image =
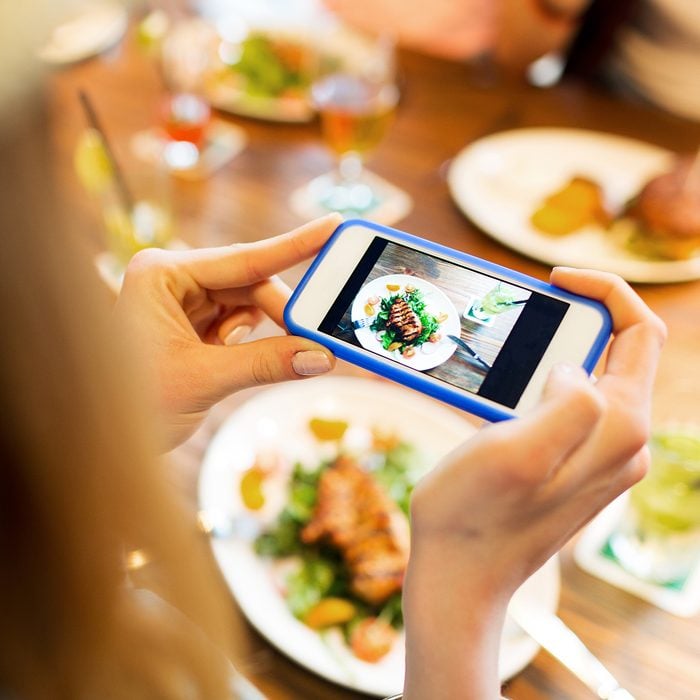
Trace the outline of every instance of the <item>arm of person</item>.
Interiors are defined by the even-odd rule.
[[[651,392],[660,350],[665,338],[665,327],[623,280],[611,274],[559,268],[554,270],[550,280],[559,287],[605,302],[613,318],[615,337],[609,349],[604,374],[593,384],[580,368],[564,365],[552,370],[541,403],[529,416],[489,426],[449,455],[417,485],[412,501],[412,548],[404,589],[404,608],[407,642],[407,667],[404,695],[406,700],[425,698],[495,699],[499,697],[498,664],[499,640],[509,600],[515,590],[604,506],[646,474],[649,458],[646,442],[649,434]]]
[[[522,73],[530,62],[551,51],[562,50],[567,46],[578,26],[578,19],[592,0],[436,0],[428,5],[418,0],[324,0],[325,4],[346,23],[365,31],[391,33],[404,46],[430,54],[454,60],[466,60],[486,54],[491,56],[499,65],[513,72]]]
[[[501,0],[492,54],[494,61],[506,70],[521,76],[532,62],[549,53],[564,53],[575,35],[580,25],[580,19],[592,0]]]
[[[173,447],[191,435],[214,404],[235,391],[249,387],[322,374],[333,368],[335,360],[329,351],[314,342],[294,336],[281,335],[244,343],[240,342],[267,316],[284,329],[283,312],[290,290],[275,274],[314,256],[341,221],[340,215],[331,214],[285,234],[251,243],[216,248],[182,251],[151,249],[139,252],[129,264],[115,309],[115,319],[156,393],[164,421],[166,447]]]

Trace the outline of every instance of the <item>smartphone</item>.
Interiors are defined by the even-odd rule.
[[[524,414],[538,402],[551,367],[558,362],[576,363],[591,372],[610,338],[611,320],[607,309],[597,301],[577,296],[520,273],[415,236],[368,221],[354,219],[341,223],[319,254],[291,296],[284,313],[289,331],[319,342],[345,360],[494,422]]]

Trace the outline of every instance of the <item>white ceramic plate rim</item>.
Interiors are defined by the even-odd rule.
[[[128,11],[120,3],[110,0],[86,7],[84,12],[55,28],[53,33],[46,44],[39,52],[39,57],[46,63],[60,65],[74,63],[99,54],[116,44],[126,32],[128,24]],[[82,31],[74,45],[65,45],[60,40],[60,32]]]
[[[595,268],[617,273],[632,282],[659,283],[688,281],[700,278],[700,255],[687,260],[669,261],[646,260],[635,256],[610,242],[602,228],[590,226],[568,236],[558,238],[539,233],[529,222],[529,217],[546,195],[560,187],[571,177],[578,174],[589,177],[601,184],[611,205],[618,206],[634,195],[649,178],[663,171],[674,157],[668,150],[634,139],[590,130],[558,128],[530,128],[500,132],[475,141],[460,152],[452,161],[448,174],[448,185],[453,199],[466,216],[488,235],[516,251],[547,264]]]
[[[424,293],[427,310],[432,314],[447,313],[447,318],[440,325],[441,340],[434,346],[435,352],[427,355],[421,351],[422,346],[416,349],[415,355],[405,359],[398,351],[390,352],[384,349],[372,330],[367,327],[354,331],[358,341],[366,349],[410,367],[422,371],[433,368],[447,361],[454,353],[457,346],[447,338],[448,334],[459,336],[461,331],[459,314],[446,294],[435,285],[419,277],[405,274],[390,274],[375,279],[361,288],[352,304],[351,313],[352,322],[368,317],[364,310],[367,298],[373,296],[384,298],[388,295],[404,291],[408,283]],[[401,286],[397,292],[391,292],[385,286],[397,284]],[[428,347],[433,344],[425,343]]]
[[[471,435],[475,429],[454,411],[426,397],[385,382],[347,377],[326,377],[307,382],[281,385],[258,393],[227,419],[213,439],[205,456],[199,483],[199,502],[202,509],[236,511],[234,491],[237,475],[252,463],[258,445],[262,442],[268,446],[275,441],[274,423],[281,427],[276,439],[285,439],[284,425],[291,423],[295,426],[307,423],[309,418],[324,410],[330,415],[363,421],[395,415],[393,424],[414,440],[421,435],[421,444],[430,445],[428,452],[434,452],[436,443],[443,454]],[[305,668],[337,684],[375,696],[386,696],[401,690],[404,668],[402,639],[388,656],[377,664],[368,664],[354,658],[333,638],[326,641],[293,617],[272,583],[267,566],[255,555],[249,542],[233,538],[212,540],[213,552],[228,585],[246,618],[270,643]],[[500,676],[504,681],[522,670],[538,652],[538,645],[510,623],[506,624],[501,647]],[[526,582],[521,590],[534,604],[551,613],[556,609],[559,595],[559,571],[557,559],[552,559]],[[302,444],[289,448],[296,456],[305,449]],[[391,418],[380,424],[392,428]]]

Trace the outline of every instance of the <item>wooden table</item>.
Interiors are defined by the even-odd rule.
[[[468,222],[451,200],[444,177],[451,158],[468,143],[487,134],[508,128],[542,126],[580,127],[629,136],[680,151],[693,151],[700,142],[700,126],[649,108],[614,100],[580,84],[562,84],[546,91],[523,85],[496,84],[480,86],[468,67],[404,52],[400,58],[403,94],[396,123],[370,161],[371,169],[408,191],[416,199],[413,211],[399,224],[403,229],[544,279],[549,269],[497,244]],[[274,124],[221,115],[244,128],[249,138],[248,148],[211,179],[201,182],[173,181],[179,236],[192,245],[218,245],[257,239],[290,229],[301,222],[289,209],[286,198],[296,187],[331,167],[331,159],[319,142],[318,126]],[[639,700],[692,700],[700,697],[700,619],[676,618],[581,571],[572,560],[570,545],[561,555],[563,586],[559,613]],[[101,243],[95,212],[75,180],[70,156],[83,122],[75,92],[82,86],[90,92],[117,150],[125,158],[129,136],[151,125],[162,86],[151,60],[136,47],[132,35],[109,54],[55,73],[50,83],[50,102],[58,157],[57,168],[62,186],[93,246]],[[700,371],[696,370],[700,344],[700,282],[638,287],[639,294],[667,322],[670,333],[655,389],[654,421],[700,419]],[[241,668],[274,700],[350,699],[364,697],[328,683],[287,660],[251,629],[231,600],[231,652]],[[551,699],[588,700],[592,694],[544,652],[507,685],[507,695],[516,700]],[[202,431],[174,454],[186,489],[194,496],[198,467],[209,437],[219,420],[251,392],[246,392],[222,404]],[[285,277],[292,284],[303,270],[293,269]],[[224,587],[212,561],[211,575]],[[341,366],[340,372],[357,371]]]

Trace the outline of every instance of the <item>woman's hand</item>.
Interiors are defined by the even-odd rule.
[[[185,251],[145,250],[136,255],[129,264],[115,311],[116,317],[149,374],[155,378],[165,419],[167,447],[172,447],[193,433],[210,407],[229,394],[242,388],[322,374],[334,366],[333,354],[316,343],[293,336],[278,336],[240,344],[266,315],[284,328],[282,312],[291,291],[274,275],[315,255],[342,219],[334,214],[312,222],[289,233],[252,243],[216,248]]]
[[[407,698],[431,697],[498,698],[497,647],[508,600],[517,587],[609,502],[645,475],[650,457],[645,446],[649,433],[651,392],[659,354],[665,338],[665,327],[621,278],[605,273],[559,268],[552,272],[551,282],[570,291],[602,301],[612,313],[614,337],[602,376],[594,384],[579,367],[559,366],[552,371],[539,406],[525,417],[489,426],[445,458],[416,488],[412,502],[412,548],[404,595],[408,643]],[[473,662],[464,664],[465,648],[472,651]],[[455,656],[441,653],[445,648],[455,648]],[[440,653],[432,651],[438,637]],[[430,668],[430,679],[419,669]]]

